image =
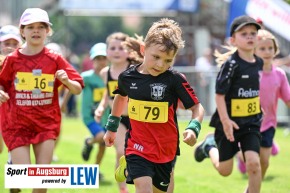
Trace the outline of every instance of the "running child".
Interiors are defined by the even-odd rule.
[[[113,92],[117,86],[117,81],[120,73],[126,70],[130,66],[129,53],[125,48],[123,44],[128,36],[128,35],[121,32],[116,32],[109,35],[106,40],[107,50],[107,58],[110,65],[104,68],[100,71],[100,76],[104,78],[104,81],[107,89],[104,92],[103,98],[100,103],[95,112],[95,118],[98,123],[101,119],[105,110],[109,106],[111,109],[115,95]],[[122,121],[119,127],[115,144],[116,154],[116,168],[119,164],[119,160],[122,155],[124,155],[125,137],[126,131],[129,129],[130,125],[127,110],[128,109],[124,108],[122,114]],[[119,182],[118,184],[120,193],[128,193],[127,187],[125,182]]]
[[[275,130],[277,126],[277,113],[278,99],[282,99],[286,105],[290,108],[290,88],[288,80],[284,71],[280,68],[275,65],[275,57],[279,52],[279,47],[276,39],[273,34],[266,30],[261,29],[258,33],[258,40],[257,45],[255,49],[255,54],[263,59],[264,63],[263,70],[260,75],[260,97],[261,105],[263,112],[263,118],[260,130],[262,137],[260,152],[260,157],[262,174],[262,178],[264,178],[270,163],[270,156],[271,156],[275,133]],[[239,158],[240,164],[246,164]]]
[[[107,146],[112,146],[115,142],[119,124],[122,119],[121,115],[124,109],[128,109],[131,125],[126,138],[125,155],[120,160],[120,165],[116,172],[116,178],[126,178],[126,183],[134,183],[136,192],[152,192],[157,193],[166,192],[170,181],[170,176],[172,169],[172,163],[179,152],[179,135],[176,111],[178,99],[181,100],[185,108],[192,110],[192,118],[187,128],[183,134],[183,141],[192,147],[195,143],[201,128],[200,124],[204,115],[204,110],[193,90],[181,74],[175,71],[171,68],[174,62],[178,50],[184,46],[184,42],[181,37],[182,33],[181,29],[175,21],[164,18],[159,21],[154,23],[149,30],[145,39],[145,45],[141,47],[144,57],[143,63],[133,66],[121,73],[118,79],[118,88],[114,91],[115,95],[111,114],[108,119],[106,127],[107,131],[104,137],[105,142]],[[127,169],[127,176],[124,176]]]
[[[26,41],[24,45],[11,54],[6,57],[0,76],[0,103],[3,109],[6,113],[5,118],[2,122],[2,133],[4,141],[11,154],[13,164],[31,164],[30,151],[32,145],[35,157],[36,164],[51,164],[55,140],[58,136],[60,131],[61,116],[58,98],[58,87],[63,83],[73,94],[80,94],[84,85],[81,77],[67,61],[62,57],[46,48],[45,43],[47,36],[51,35],[52,30],[48,15],[46,11],[38,8],[28,8],[23,13],[20,19],[19,27],[22,38]],[[33,193],[46,193],[47,189],[34,189]]]
[[[242,153],[245,158],[248,170],[247,171],[249,177],[247,191],[249,193],[259,193],[261,186],[261,171],[259,154],[260,148],[260,130],[262,114],[260,109],[259,88],[259,73],[262,69],[263,65],[263,60],[254,54],[254,50],[258,39],[257,36],[258,31],[261,27],[254,19],[248,16],[241,16],[234,19],[231,25],[230,36],[230,43],[236,48],[222,55],[218,55],[217,61],[222,65],[216,80],[216,99],[217,109],[211,118],[210,125],[215,128],[215,133],[207,135],[204,141],[197,146],[194,154],[196,161],[200,162],[209,157],[215,168],[222,176],[228,176],[232,173],[234,156],[240,149],[239,145],[240,143]]]
[[[96,122],[94,118],[94,114],[95,110],[102,98],[105,89],[105,85],[103,79],[100,75],[100,71],[108,64],[106,56],[106,43],[96,43],[90,50],[90,58],[93,62],[93,69],[80,73],[83,78],[85,86],[82,93],[82,103],[81,112],[82,118],[84,123],[91,133],[91,137],[85,139],[84,146],[82,150],[82,158],[86,161],[88,161],[94,144],[97,143],[99,144],[99,147],[96,158],[95,163],[96,164],[100,165],[104,155],[105,151],[105,145],[103,139],[105,132],[104,128],[107,118],[109,114],[109,107],[103,115],[101,122]],[[100,180],[103,180],[103,176],[100,172]]]

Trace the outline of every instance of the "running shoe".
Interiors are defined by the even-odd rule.
[[[211,133],[212,134],[208,134],[203,141],[198,144],[196,148],[194,153],[194,157],[197,162],[202,162],[204,159],[209,157],[208,151],[207,153],[206,150],[205,150],[207,146],[212,146],[216,147],[216,144],[214,139],[214,135]]]
[[[85,139],[84,146],[82,150],[82,158],[86,161],[88,161],[90,156],[90,154],[93,148],[93,145],[88,144],[88,140],[90,140],[90,138],[86,138],[88,139]]]
[[[126,172],[126,160],[124,155],[120,157],[119,161],[119,165],[115,172],[115,178],[117,182],[124,182],[126,179],[125,170]]]
[[[271,155],[274,156],[275,156],[279,153],[280,149],[278,144],[274,141],[273,142],[271,151]]]
[[[240,173],[245,174],[246,172],[246,165],[244,161],[239,157],[241,156],[237,156],[237,163],[238,161],[237,165],[240,172]]]
[[[17,193],[21,192],[21,189],[16,188],[14,189],[10,189],[10,193]]]

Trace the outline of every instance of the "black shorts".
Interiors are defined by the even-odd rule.
[[[129,116],[120,116],[122,117],[120,123],[121,123],[128,129],[126,130],[130,129],[130,121]]]
[[[269,148],[272,147],[273,143],[273,140],[275,135],[275,131],[276,131],[274,127],[272,127],[267,130],[263,132],[261,132],[262,139],[261,142],[261,147]]]
[[[153,185],[158,189],[162,191],[166,192],[169,184],[170,182],[170,175],[172,171],[172,161],[165,163],[154,163],[143,158],[137,155],[130,155],[126,156],[127,166],[127,170],[128,174],[126,182],[129,184],[134,184],[133,180],[140,177],[149,176],[152,178]]]
[[[172,168],[174,168],[176,164],[177,158],[177,156],[175,156],[174,160],[170,163],[172,163]]]
[[[235,142],[230,142],[226,137],[223,130],[221,129],[216,129],[215,132],[215,139],[219,152],[219,161],[225,161],[230,159],[234,157],[237,152],[241,149],[243,153],[250,150],[253,151],[257,152],[259,154],[260,149],[261,137],[260,133],[259,128],[240,128],[239,130],[235,130],[234,133]]]

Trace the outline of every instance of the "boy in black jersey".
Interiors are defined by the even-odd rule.
[[[219,54],[217,59],[222,65],[216,80],[216,96],[217,110],[211,118],[210,126],[215,127],[215,134],[209,134],[206,138],[195,150],[195,159],[200,163],[205,157],[210,157],[214,166],[222,176],[227,176],[231,174],[233,167],[233,157],[239,150],[239,143],[247,164],[247,169],[249,180],[247,191],[249,193],[259,193],[261,185],[261,172],[259,156],[260,144],[260,128],[262,115],[260,110],[259,89],[259,73],[262,69],[263,63],[261,59],[254,55],[254,50],[257,40],[257,32],[261,27],[253,18],[246,16],[240,16],[235,19],[231,26],[231,35],[230,40],[232,45],[237,48],[223,54]]]
[[[128,111],[131,127],[127,134],[125,149],[125,158],[120,159],[120,166],[117,171],[116,175],[124,175],[126,168],[127,172],[126,182],[135,184],[136,192],[150,191],[155,193],[166,192],[170,181],[170,174],[172,170],[172,163],[176,155],[179,155],[179,136],[176,111],[178,100],[180,99],[186,109],[192,110],[192,119],[183,134],[183,141],[192,147],[195,143],[201,128],[200,124],[204,115],[204,110],[190,85],[181,74],[171,69],[178,50],[184,46],[184,42],[181,37],[182,31],[175,21],[167,19],[163,19],[154,23],[149,30],[145,39],[145,45],[141,47],[144,54],[144,59],[143,63],[133,66],[121,73],[118,79],[118,88],[114,93],[116,94],[114,100],[111,114],[106,125],[107,132],[104,137],[105,142],[107,146],[113,146],[116,137],[116,133],[120,120],[123,109],[128,107]]]

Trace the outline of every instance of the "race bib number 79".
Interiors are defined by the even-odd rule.
[[[166,123],[168,120],[168,102],[159,102],[145,101],[130,99],[129,98],[128,109],[129,118],[132,119],[139,121],[153,123]]]

